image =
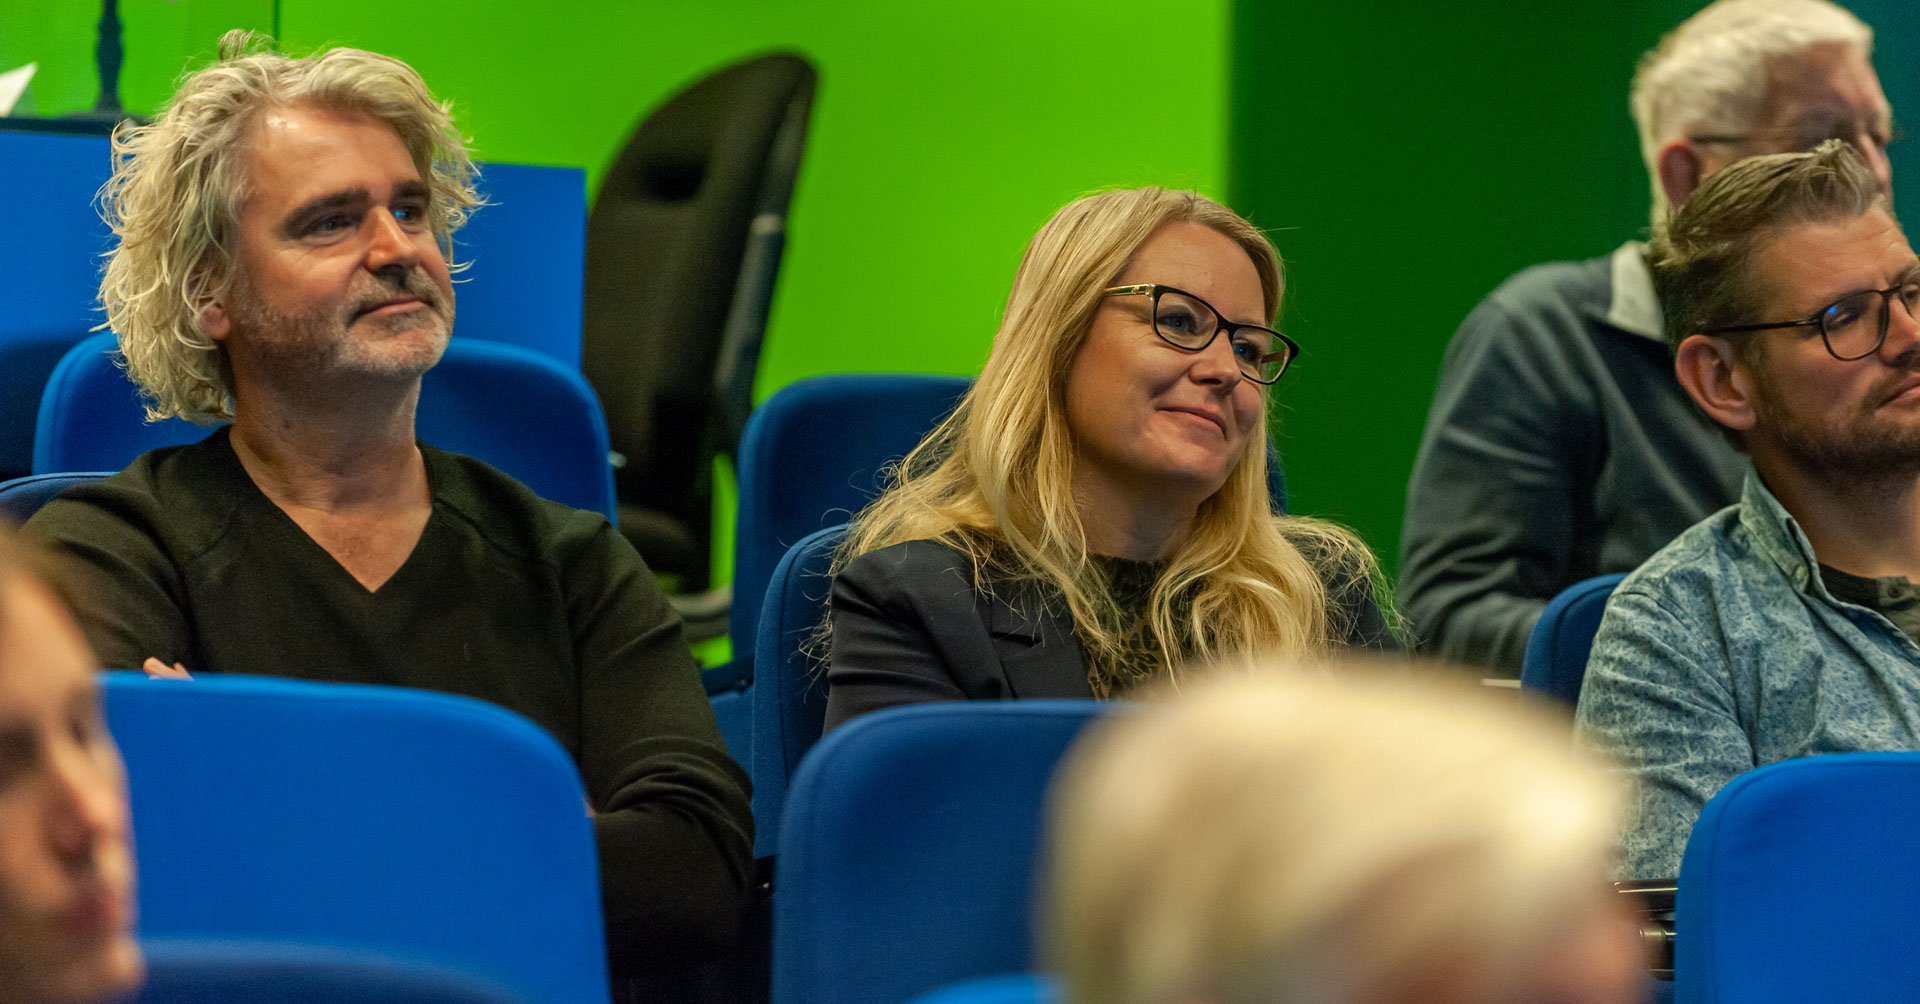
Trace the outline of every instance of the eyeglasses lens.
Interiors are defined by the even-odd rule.
[[[1174,292],[1163,292],[1158,298],[1154,319],[1156,330],[1167,341],[1182,348],[1197,350],[1205,347],[1212,341],[1218,326],[1217,316],[1210,308],[1190,298]]]
[[[1881,292],[1865,291],[1844,298],[1827,308],[1821,316],[1821,329],[1831,352],[1837,357],[1846,360],[1861,358],[1872,353],[1880,345],[1887,319],[1888,300]]]
[[[1156,330],[1164,340],[1179,347],[1195,351],[1208,348],[1220,329],[1220,318],[1209,306],[1176,292],[1162,292],[1153,317]],[[1288,363],[1287,348],[1271,332],[1250,328],[1236,328],[1231,336],[1232,348],[1243,374],[1268,384],[1277,379]]]

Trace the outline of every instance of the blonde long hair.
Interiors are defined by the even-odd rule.
[[[349,47],[297,59],[270,51],[271,39],[237,29],[224,35],[216,63],[189,76],[161,114],[148,125],[121,124],[113,133],[113,173],[100,194],[101,211],[119,241],[109,253],[99,294],[130,374],[146,396],[149,421],[178,416],[201,422],[232,419],[232,385],[221,348],[204,331],[200,318],[205,301],[230,288],[234,277],[238,214],[247,193],[244,154],[254,121],[263,109],[303,103],[366,114],[394,128],[431,192],[427,220],[454,272],[451,236],[482,201],[475,188],[475,168],[445,104],[436,100],[411,66],[390,57]]]
[[[983,373],[950,416],[897,465],[886,492],[855,518],[833,565],[836,572],[858,555],[910,539],[938,539],[969,555],[977,589],[995,580],[1037,582],[1056,589],[1087,652],[1095,686],[1128,661],[1127,612],[1119,609],[1104,572],[1091,560],[1085,530],[1072,494],[1073,440],[1065,418],[1064,381],[1104,294],[1135,252],[1160,226],[1196,222],[1223,234],[1246,252],[1259,274],[1268,321],[1276,315],[1282,292],[1279,256],[1263,233],[1230,210],[1196,193],[1152,187],[1094,194],[1067,205],[1042,227],[1025,250]],[[1189,658],[1259,651],[1295,655],[1322,653],[1348,628],[1329,605],[1319,568],[1337,565],[1371,582],[1374,559],[1351,533],[1323,521],[1274,514],[1268,493],[1266,423],[1260,422],[1222,488],[1200,506],[1192,532],[1176,549],[1150,592],[1146,641],[1161,667],[1174,667]]]

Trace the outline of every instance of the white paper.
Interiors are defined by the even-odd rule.
[[[25,91],[37,69],[37,63],[28,63],[21,67],[0,74],[0,116],[8,116]]]

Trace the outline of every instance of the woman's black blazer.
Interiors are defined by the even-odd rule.
[[[999,583],[976,590],[971,562],[963,552],[936,540],[914,540],[872,551],[853,560],[833,581],[826,729],[859,715],[885,707],[938,700],[1029,698],[1092,698],[1084,657],[1063,603],[1051,599],[1037,582]],[[1328,575],[1329,604],[1346,612],[1347,646],[1391,651],[1399,647],[1373,599],[1372,584],[1362,573]]]

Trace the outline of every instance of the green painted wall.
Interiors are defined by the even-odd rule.
[[[1087,189],[1119,183],[1174,182],[1219,190],[1226,180],[1227,64],[1228,0],[1118,0],[1093,13],[1073,0],[1002,0],[956,5],[860,0],[829,4],[768,0],[557,4],[464,3],[452,23],[421,31],[449,6],[438,0],[280,0],[280,30],[290,44],[349,43],[389,52],[410,61],[455,108],[484,158],[586,166],[591,190],[639,117],[679,88],[721,65],[774,48],[796,49],[815,61],[821,73],[810,142],[790,221],[790,244],[760,371],[761,394],[804,376],[848,370],[975,372],[984,357],[1022,244],[1053,209]],[[1175,16],[1184,26],[1180,48],[1201,58],[1169,67],[1154,29]]]
[[[1274,233],[1290,279],[1284,328],[1304,346],[1301,361],[1282,383],[1281,446],[1296,508],[1348,522],[1391,564],[1395,561],[1405,487],[1446,342],[1473,305],[1504,278],[1530,263],[1603,254],[1646,228],[1647,186],[1625,103],[1635,57],[1698,3],[1681,2],[1542,5],[1532,0],[1479,0],[1468,8],[1390,0],[1360,0],[1342,5],[1240,3],[1235,16],[1232,197],[1237,207]]]
[[[1625,98],[1637,57],[1703,3],[1698,0],[1626,0],[1620,3],[1541,4],[1532,0],[1478,0],[1468,5],[1362,0],[1338,5],[1244,0],[1234,6],[1232,203],[1273,234],[1289,266],[1285,328],[1304,346],[1301,361],[1282,383],[1281,444],[1296,510],[1335,517],[1357,528],[1390,565],[1395,564],[1406,485],[1447,340],[1474,304],[1508,275],[1535,262],[1596,256],[1645,233],[1649,195]],[[1909,57],[1920,37],[1909,0],[1859,0],[1849,6],[1879,30],[1876,63],[1896,109],[1920,103],[1920,76]],[[1895,150],[1895,190],[1910,191],[1919,180],[1910,151]]]
[[[529,4],[513,0],[122,0],[128,55],[121,88],[129,108],[152,112],[187,63],[205,61],[225,27],[276,28],[290,50],[345,43],[390,53],[411,62],[455,109],[481,158],[586,167],[591,191],[637,120],[679,88],[722,65],[771,49],[798,49],[822,71],[810,143],[790,222],[790,244],[761,367],[761,395],[804,376],[850,370],[974,372],[982,361],[1023,243],[1053,209],[1090,188],[1154,182],[1221,190],[1226,182],[1229,0],[1116,0],[1096,10],[1073,0],[993,0],[960,6],[857,0],[839,3],[745,0],[692,4],[656,0]],[[91,106],[96,93],[91,54],[99,7],[95,0],[21,0],[0,5],[0,69],[39,59],[43,67],[32,94],[39,114],[59,114]],[[1172,21],[1182,25],[1179,49],[1193,58],[1169,61],[1158,31]]]
[[[152,112],[171,92],[184,67],[210,59],[219,35],[230,27],[271,28],[274,0],[119,0],[125,48],[120,89],[123,106],[138,112]],[[25,102],[15,114],[63,115],[92,108],[99,94],[99,82],[95,67],[95,44],[101,9],[100,0],[11,0],[0,4],[0,72],[32,61],[40,64]]]

